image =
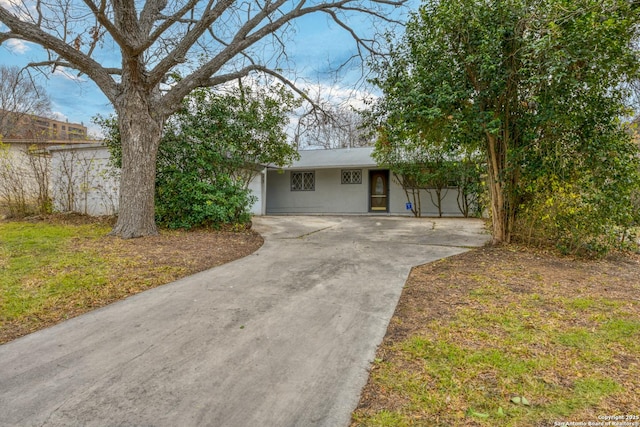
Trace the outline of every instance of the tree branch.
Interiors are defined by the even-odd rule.
[[[9,38],[15,38],[36,43],[47,49],[55,52],[69,62],[73,68],[77,69],[88,75],[101,89],[107,98],[114,102],[117,91],[117,84],[111,77],[110,73],[105,70],[100,64],[80,51],[75,49],[61,40],[47,33],[37,26],[30,23],[21,21],[3,7],[0,7],[0,21],[4,23],[12,32],[4,33],[13,37],[2,37],[1,40],[4,41]],[[13,34],[20,34],[17,37]]]

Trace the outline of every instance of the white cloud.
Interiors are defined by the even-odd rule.
[[[55,111],[51,113],[52,119],[60,121],[68,121],[68,117],[63,113],[58,111]]]
[[[30,50],[29,44],[21,40],[15,39],[10,39],[3,45],[5,45],[7,49],[13,53],[18,54],[22,54]]]
[[[84,82],[87,80],[83,79],[80,75],[79,77],[76,70],[70,70],[64,67],[56,67],[54,73],[53,71],[53,75],[58,76],[60,76],[68,80],[76,82]]]

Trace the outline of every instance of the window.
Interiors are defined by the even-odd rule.
[[[291,191],[315,191],[315,172],[291,172]]]
[[[342,184],[362,184],[362,170],[358,169],[354,169],[352,170],[342,170],[341,176],[342,176],[341,180]]]

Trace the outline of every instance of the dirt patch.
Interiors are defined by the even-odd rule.
[[[263,239],[259,234],[248,229],[240,232],[207,230],[183,231],[162,230],[159,235],[126,240],[107,236],[97,239],[76,238],[72,244],[71,250],[83,253],[91,252],[100,254],[107,264],[110,271],[107,283],[93,289],[77,294],[73,298],[57,301],[39,315],[4,323],[0,329],[0,344],[132,295],[246,256],[254,252],[263,245]],[[29,218],[31,222],[45,222],[69,225],[100,224],[113,224],[113,218],[97,218],[72,214]]]
[[[482,388],[495,393],[495,397],[476,400],[475,405],[483,405],[487,416],[495,414],[494,404],[512,412],[504,419],[481,420],[470,415],[474,393],[466,393],[464,385],[451,395],[441,398],[443,390],[429,382],[435,378],[426,365],[428,358],[407,352],[407,343],[428,343],[425,348],[443,340],[470,353],[477,349],[494,352],[506,338],[504,332],[514,325],[495,323],[506,320],[509,312],[530,315],[516,319],[521,335],[543,338],[537,342],[522,344],[523,360],[558,358],[544,372],[544,379],[532,378],[531,382],[570,396],[575,384],[584,384],[587,376],[591,375],[620,384],[620,390],[598,400],[594,398],[582,407],[578,404],[563,410],[571,412],[572,420],[597,421],[597,414],[636,413],[640,407],[639,386],[640,356],[630,348],[611,347],[610,353],[589,347],[575,331],[586,331],[584,337],[602,336],[603,326],[615,315],[635,326],[640,320],[640,257],[636,254],[619,256],[604,260],[576,259],[516,246],[482,248],[415,268],[411,272],[376,358],[351,425],[553,425],[553,419],[545,410],[560,405],[541,391],[530,414],[522,414],[509,406],[509,395],[495,385],[491,370],[468,366],[459,369],[477,369],[478,375],[474,379]],[[472,318],[497,318],[498,322],[479,325],[465,322],[465,312]],[[593,359],[610,357],[610,361],[584,361],[586,350],[592,350]],[[432,407],[422,406],[415,387],[419,387],[421,395]],[[557,345],[558,336],[567,342]],[[413,384],[406,379],[421,378]],[[412,386],[399,386],[401,380]]]
[[[418,267],[413,269],[408,279],[384,340],[385,344],[401,340],[421,329],[432,320],[445,320],[455,314],[457,308],[471,304],[466,296],[481,287],[503,286],[512,294],[543,292],[572,298],[580,296],[596,299],[603,298],[640,303],[640,255],[619,256],[606,260],[593,260],[575,259],[518,247],[507,247],[497,248],[487,247]]]

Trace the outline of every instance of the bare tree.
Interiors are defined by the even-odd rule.
[[[14,131],[32,115],[41,116],[46,116],[50,114],[50,101],[49,97],[43,88],[35,83],[28,72],[16,66],[10,66],[0,65],[0,135],[6,138],[11,137]]]
[[[4,0],[0,9],[0,20],[8,29],[0,33],[0,43],[13,39],[29,41],[44,46],[49,57],[30,66],[74,68],[93,80],[114,106],[117,115],[122,144],[122,167],[119,218],[111,234],[127,238],[157,233],[154,217],[154,184],[157,151],[166,118],[179,109],[182,99],[195,88],[217,86],[253,72],[261,72],[276,76],[293,87],[293,82],[278,71],[287,65],[286,45],[295,19],[314,13],[325,14],[354,38],[357,55],[378,53],[380,48],[376,40],[358,35],[350,25],[350,17],[363,16],[385,21],[404,0],[193,0],[151,0],[143,1],[121,0]],[[120,57],[120,66],[112,68],[95,60],[92,55],[102,45],[113,46]]]
[[[333,103],[316,99],[312,108],[302,114],[298,121],[294,138],[298,148],[321,147],[326,149],[349,148],[372,146],[374,142],[371,131],[367,129],[362,115],[356,110],[348,105]]]
[[[3,214],[5,213],[10,217],[23,217],[32,212],[30,204],[32,194],[31,189],[29,175],[29,171],[26,164],[18,160],[19,152],[15,151],[10,151],[8,146],[0,143],[0,207]]]
[[[49,182],[51,166],[51,159],[48,153],[43,149],[34,144],[34,145],[25,148],[24,154],[27,159],[32,178],[35,183],[35,189],[37,193],[35,197],[38,212],[42,214],[52,213],[52,199],[50,193],[50,187]]]

